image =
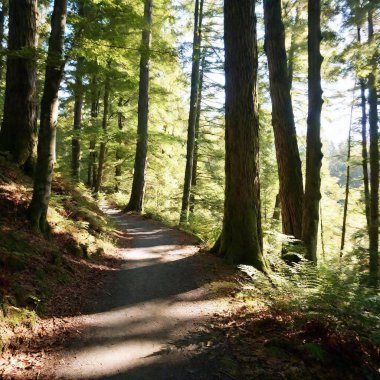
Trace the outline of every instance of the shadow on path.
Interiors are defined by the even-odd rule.
[[[188,341],[181,347],[174,347],[171,342],[187,339],[190,332],[195,331],[201,327],[213,313],[221,311],[224,303],[202,286],[206,281],[203,255],[198,254],[194,238],[180,231],[168,228],[155,221],[148,220],[138,216],[125,216],[113,209],[104,209],[122,231],[127,231],[128,247],[119,249],[123,260],[121,269],[113,273],[112,284],[106,296],[86,309],[86,316],[80,317],[79,337],[69,342],[56,360],[54,369],[55,377],[61,379],[197,379],[224,379],[210,365],[200,360],[194,344]]]

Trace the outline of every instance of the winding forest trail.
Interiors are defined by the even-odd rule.
[[[118,229],[127,233],[127,248],[121,248],[119,253],[122,261],[121,269],[114,272],[111,285],[107,295],[81,317],[79,337],[59,355],[54,364],[54,377],[60,379],[198,379],[222,379],[224,374],[216,373],[209,364],[202,364],[198,359],[194,362],[193,358],[198,354],[194,345],[189,342],[189,333],[195,332],[213,313],[219,312],[224,308],[226,301],[212,293],[205,284],[210,281],[210,276],[205,278],[204,255],[196,254],[198,250],[195,239],[187,234],[139,216],[126,216],[118,211],[103,205],[103,209],[116,224]],[[186,341],[183,345],[176,343]]]

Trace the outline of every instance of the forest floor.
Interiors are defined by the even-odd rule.
[[[374,342],[355,330],[339,327],[329,313],[313,314],[300,310],[267,306],[274,293],[270,281],[265,285],[262,278],[255,282],[240,270],[226,265],[216,257],[201,252],[195,237],[141,216],[125,215],[103,203],[100,210],[94,201],[58,179],[54,184],[54,192],[60,196],[54,199],[50,219],[57,222],[49,239],[37,235],[29,227],[25,214],[30,195],[30,181],[12,168],[0,166],[0,226],[0,326],[0,379],[9,380],[55,379],[202,380],[284,379],[297,380],[379,379],[380,349]],[[84,239],[91,242],[91,247],[77,243]]]

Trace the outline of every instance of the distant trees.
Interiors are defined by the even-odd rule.
[[[29,216],[33,226],[37,230],[44,232],[48,231],[47,212],[51,194],[51,188],[55,158],[56,131],[58,112],[58,93],[65,65],[64,50],[64,36],[66,23],[67,5],[67,0],[55,0],[51,23],[51,32],[49,40],[48,54],[46,63],[45,78],[41,104],[40,123],[38,139],[37,160],[32,199],[29,209]]]
[[[33,168],[33,157],[37,134],[37,96],[36,87],[37,73],[36,50],[37,34],[37,0],[9,0],[9,23],[6,83],[3,120],[0,135],[0,151],[8,152],[11,156],[12,161],[21,166],[27,164],[27,171]],[[3,15],[4,17],[5,6],[3,2]]]
[[[266,265],[263,256],[260,204],[260,187],[258,167],[259,143],[258,133],[259,129],[256,92],[258,62],[256,32],[255,0],[225,0],[224,7],[225,48],[226,110],[225,114],[226,132],[226,152],[225,173],[226,177],[224,213],[222,233],[214,249],[217,254],[228,262],[234,264],[250,264],[261,270],[265,270]]]
[[[150,53],[152,34],[152,12],[153,0],[145,0],[144,7],[144,19],[145,23],[142,33],[140,66],[139,96],[138,107],[138,115],[137,138],[136,150],[132,188],[130,199],[128,204],[125,210],[140,212],[142,211],[145,186],[145,175],[147,163],[148,143],[148,130],[149,108],[149,75]]]

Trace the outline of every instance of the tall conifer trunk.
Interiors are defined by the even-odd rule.
[[[133,211],[142,212],[145,188],[145,175],[147,163],[148,151],[148,132],[149,110],[149,72],[150,50],[152,39],[152,14],[153,0],[145,0],[144,7],[144,19],[145,23],[142,34],[141,41],[140,75],[139,92],[139,96],[137,130],[137,138],[135,162],[133,176],[131,197],[125,211]]]
[[[281,211],[283,231],[284,234],[292,236],[301,241],[302,235],[303,185],[301,162],[299,153],[290,91],[290,87],[285,44],[285,32],[281,12],[281,0],[264,0],[265,38],[265,50],[267,55],[269,68],[270,88],[272,103],[272,123],[274,132],[280,188]]]
[[[6,84],[3,121],[0,133],[0,151],[2,151],[10,153],[12,161],[20,165],[25,165],[33,154],[36,140],[37,130],[37,102],[36,83],[37,75],[35,50],[37,39],[37,0],[10,0],[9,5],[9,28]]]
[[[369,148],[370,180],[370,221],[369,236],[370,244],[369,248],[370,260],[370,275],[372,285],[377,285],[379,273],[379,144],[378,121],[377,98],[377,91],[376,87],[377,79],[377,67],[375,55],[371,61],[371,72],[368,77],[368,92],[369,114],[369,131],[370,143]],[[370,9],[368,16],[368,37],[369,43],[372,43],[374,39],[374,33],[373,22],[374,10]]]
[[[306,258],[315,263],[317,262],[317,248],[319,217],[319,203],[321,198],[321,194],[320,190],[321,184],[320,172],[323,158],[320,134],[321,124],[321,112],[323,104],[321,82],[321,67],[323,60],[320,50],[320,45],[322,37],[320,24],[321,8],[321,0],[308,0],[308,108],[307,131],[306,172],[306,177],[305,192],[303,214],[303,230],[302,234],[306,252]]]
[[[192,62],[191,85],[190,104],[187,137],[187,150],[184,185],[180,219],[180,223],[186,223],[188,220],[188,214],[190,202],[191,188],[193,171],[196,134],[196,125],[197,115],[200,72],[200,54],[201,36],[203,13],[203,8],[204,0],[195,0],[194,21],[193,49]]]
[[[191,184],[190,205],[189,209],[192,214],[194,212],[195,204],[195,198],[194,189],[197,185],[198,173],[199,146],[200,128],[201,106],[202,100],[203,80],[204,76],[205,60],[205,51],[203,51],[203,55],[201,63],[200,72],[198,91],[197,104],[197,112],[195,126],[195,144],[194,149],[192,173]]]
[[[45,79],[41,105],[40,123],[38,144],[36,169],[34,181],[33,197],[29,209],[29,214],[33,227],[44,233],[48,229],[47,218],[47,214],[51,193],[51,187],[55,157],[56,133],[58,110],[58,93],[64,69],[65,61],[64,56],[64,35],[66,22],[67,6],[67,0],[55,0],[51,24],[51,32],[49,40],[47,61],[46,62]]]
[[[366,101],[367,103],[366,94],[366,82],[364,78],[360,78],[359,81],[360,86],[361,122],[361,134],[362,138],[361,142],[362,146],[362,166],[363,174],[364,194],[365,212],[367,224],[367,229],[369,232],[370,218],[370,195],[369,184],[368,161],[367,138],[367,116]],[[361,30],[358,25],[357,31],[358,39],[358,43],[361,44]]]
[[[83,90],[82,75],[81,68],[83,64],[83,58],[79,58],[77,62],[76,73],[75,77],[74,102],[74,114],[73,131],[74,135],[72,139],[72,159],[71,166],[72,178],[76,181],[80,181],[80,158],[81,156],[80,135],[82,119],[83,95]]]
[[[226,108],[225,116],[226,130],[226,156],[225,171],[226,177],[224,215],[222,233],[214,248],[215,252],[229,263],[253,265],[260,270],[265,270],[266,266],[263,256],[260,205],[260,194],[258,161],[259,151],[259,126],[256,94],[257,88],[257,75],[258,63],[256,21],[255,8],[256,0],[225,0],[224,7],[225,48]]]
[[[97,173],[96,158],[96,139],[95,135],[90,137],[89,150],[88,164],[87,177],[87,185],[91,190],[95,185]],[[97,119],[99,111],[99,101],[100,93],[97,88],[96,83],[97,78],[95,74],[92,79],[91,100],[91,120],[92,128],[95,129],[97,128]]]
[[[121,143],[118,148],[116,150],[116,159],[117,163],[115,169],[115,191],[117,192],[119,189],[120,184],[120,180],[122,173],[122,166],[120,161],[122,160],[122,152],[121,147]],[[121,132],[124,128],[125,117],[120,109],[123,105],[123,100],[120,96],[118,104],[119,108],[117,115],[118,119],[118,128],[120,132]]]
[[[99,152],[98,171],[94,189],[94,192],[97,193],[99,192],[102,182],[103,176],[106,157],[106,141],[107,137],[106,134],[108,121],[109,105],[109,101],[110,83],[108,75],[105,81],[105,87],[104,92],[103,103],[104,111],[103,109],[102,130],[103,134]]]

